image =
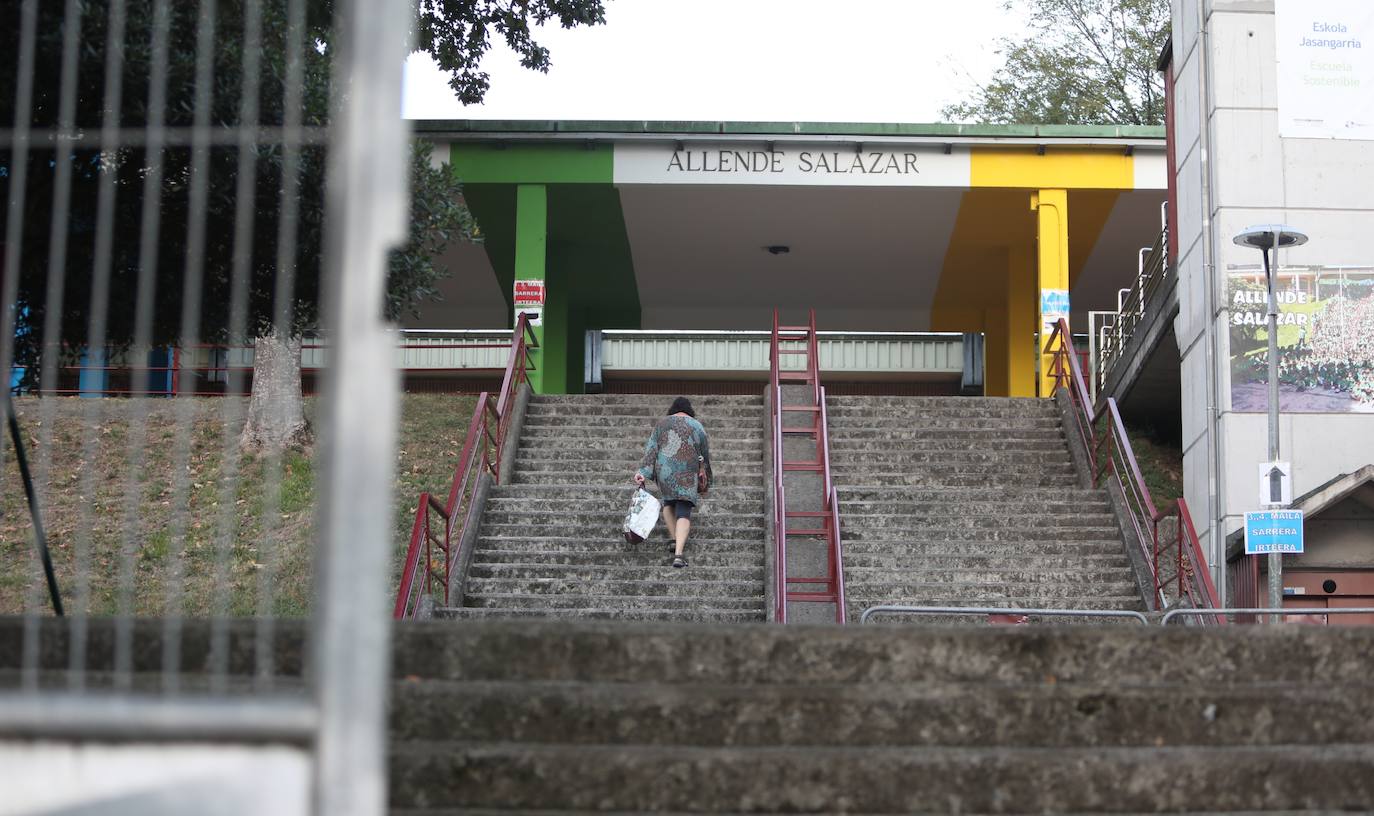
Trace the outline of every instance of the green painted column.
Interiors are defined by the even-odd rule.
[[[568,292],[560,290],[558,283],[550,273],[548,254],[549,218],[548,191],[545,185],[523,184],[517,186],[516,197],[514,279],[518,288],[521,281],[540,281],[545,286],[541,325],[533,328],[539,346],[530,355],[536,369],[530,375],[531,386],[536,393],[567,393]]]

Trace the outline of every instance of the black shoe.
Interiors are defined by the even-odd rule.
[[[671,565],[676,568],[684,568],[688,566],[687,561],[681,556],[675,556]]]

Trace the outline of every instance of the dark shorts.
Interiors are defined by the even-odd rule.
[[[672,509],[676,519],[686,519],[690,520],[694,507],[693,503],[687,500],[669,500],[664,502],[664,506]]]

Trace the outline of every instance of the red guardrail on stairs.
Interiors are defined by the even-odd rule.
[[[1172,588],[1175,593],[1175,606],[1186,600],[1186,605],[1200,609],[1220,609],[1221,604],[1185,500],[1181,498],[1164,511],[1157,507],[1145,482],[1121,419],[1116,400],[1109,397],[1099,412],[1094,413],[1067,321],[1060,319],[1045,348],[1053,355],[1050,373],[1059,388],[1066,389],[1074,408],[1074,430],[1088,453],[1094,486],[1101,485],[1105,476],[1111,478],[1125,500],[1128,521],[1153,580],[1153,606],[1160,611],[1168,605],[1167,591]],[[1174,518],[1174,536],[1161,532],[1161,522]],[[1203,622],[1226,623],[1224,616],[1198,618]]]
[[[837,491],[831,474],[825,392],[819,377],[819,353],[814,310],[810,311],[808,324],[804,326],[781,326],[775,309],[770,343],[770,387],[771,399],[775,550],[775,621],[787,623],[788,602],[818,602],[835,604],[837,623],[845,623],[847,619],[843,571],[843,552]],[[826,541],[826,575],[812,577],[789,577],[787,573],[787,540],[789,536],[820,537]],[[808,470],[822,475],[823,507],[816,511],[787,511],[784,472]],[[788,436],[810,437],[816,441],[816,458],[808,460],[786,460],[783,439]],[[804,405],[783,405],[782,386],[785,382],[811,386],[812,402]],[[782,371],[781,358],[789,355],[805,355],[806,363],[801,371]],[[812,420],[807,426],[784,427],[784,413],[806,413]],[[805,526],[788,529],[788,519],[805,519]],[[806,587],[792,589],[793,584]]]
[[[453,543],[461,543],[469,526],[478,523],[474,495],[481,473],[489,473],[497,484],[501,481],[500,464],[516,396],[532,368],[528,353],[537,344],[528,324],[527,316],[522,313],[514,331],[500,393],[494,398],[486,391],[479,395],[446,503],[441,503],[428,492],[420,494],[393,614],[394,619],[414,618],[425,596],[441,595],[446,606],[449,601],[449,575],[460,560],[461,553]]]

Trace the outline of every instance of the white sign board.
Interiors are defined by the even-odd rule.
[[[1264,505],[1281,505],[1286,506],[1292,502],[1292,495],[1291,462],[1261,462],[1259,466],[1259,504]]]
[[[1281,137],[1300,138],[1329,138],[1374,140],[1374,3],[1369,0],[1277,0],[1275,13],[1279,127]]]
[[[970,183],[970,149],[957,147],[947,154],[942,145],[875,146],[823,144],[810,145],[794,142],[768,144],[761,141],[741,141],[737,142],[672,144],[651,142],[614,145],[614,183],[619,184],[660,184],[856,186],[967,187]]]
[[[531,327],[536,327],[542,325],[542,307],[524,306],[517,306],[514,310],[514,317],[517,324],[519,318],[522,313],[528,315],[529,319],[528,322]]]

